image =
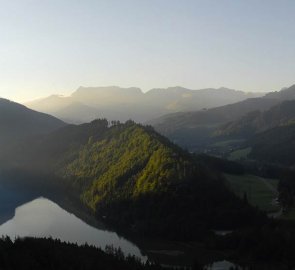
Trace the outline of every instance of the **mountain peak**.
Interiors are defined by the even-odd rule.
[[[269,93],[264,96],[267,98],[273,98],[282,100],[286,100],[295,99],[295,84],[287,88],[284,88],[279,91]]]

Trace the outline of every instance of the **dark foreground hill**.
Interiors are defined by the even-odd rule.
[[[46,114],[37,112],[27,108],[24,106],[10,101],[5,99],[0,99],[0,147],[7,147],[11,144],[14,144],[19,141],[32,136],[48,133],[65,125],[63,122],[56,118]]]
[[[23,159],[18,160],[18,164],[24,167],[34,169],[38,168],[55,174],[64,186],[99,217],[123,230],[133,233],[149,236],[154,236],[178,239],[194,239],[205,236],[204,232],[213,229],[231,229],[253,223],[259,222],[261,216],[244,201],[238,200],[227,188],[219,175],[197,161],[189,154],[173,144],[149,127],[145,127],[129,121],[124,124],[114,122],[111,127],[106,120],[97,120],[91,123],[78,126],[70,125],[31,143],[26,144],[18,150]]]

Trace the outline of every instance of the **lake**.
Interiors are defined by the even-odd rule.
[[[18,236],[21,237],[31,236],[38,237],[50,237],[60,239],[63,241],[74,243],[83,244],[87,243],[103,249],[108,245],[118,248],[120,247],[126,255],[130,254],[139,257],[145,261],[147,257],[143,255],[137,246],[131,242],[119,236],[115,232],[94,228],[72,214],[63,209],[55,203],[48,199],[40,197],[22,205],[16,208],[14,216],[0,226],[0,235],[7,235],[13,239]]]
[[[117,248],[121,248],[125,255],[132,254],[146,261],[148,257],[165,265],[182,266],[190,265],[194,262],[196,253],[199,257],[204,257],[204,251],[191,253],[191,248],[179,242],[167,241],[152,239],[137,239],[137,245],[102,225],[91,220],[88,220],[88,215],[82,215],[89,224],[81,219],[80,212],[76,212],[77,208],[69,207],[69,203],[65,203],[64,196],[62,200],[53,197],[44,194],[40,193],[38,189],[34,191],[30,190],[18,184],[11,185],[7,185],[0,182],[0,236],[9,236],[12,240],[16,237],[50,237],[72,243],[83,244],[87,243],[103,249],[108,245]],[[226,269],[230,269],[228,263],[220,262],[213,263],[206,269]],[[216,261],[215,255],[211,255],[206,253],[206,257],[210,257],[212,262]]]

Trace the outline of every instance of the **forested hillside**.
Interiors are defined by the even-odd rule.
[[[180,145],[193,151],[201,152],[205,150],[217,141],[231,139],[244,139],[256,133],[262,132],[277,126],[288,124],[294,120],[295,112],[294,107],[295,85],[277,92],[270,93],[258,98],[250,98],[243,101],[219,107],[199,111],[183,112],[168,114],[148,122],[153,125],[157,131],[166,136],[171,140]]]
[[[202,149],[203,146],[211,142],[211,138],[216,130],[222,125],[237,120],[250,112],[259,110],[263,111],[268,109],[280,102],[276,99],[264,98],[252,98],[244,101],[224,106],[201,111],[183,112],[165,115],[149,122],[159,132],[178,144],[193,151],[197,149]]]
[[[273,107],[266,111],[254,111],[247,114],[240,119],[234,122],[230,122],[219,128],[215,133],[216,136],[242,137],[246,138],[253,135],[270,129],[276,127],[281,126],[290,125],[295,123],[295,103],[294,99],[289,101],[285,101]]]
[[[288,166],[295,166],[295,158],[294,154],[295,148],[295,124],[292,125],[288,125],[275,128],[259,134],[249,141],[248,144],[252,150],[250,154],[250,157],[261,161]]]
[[[91,123],[78,126],[69,126],[42,138],[31,147],[28,143],[20,149],[20,156],[26,154],[20,164],[26,164],[27,169],[32,165],[43,170],[50,170],[60,177],[63,184],[68,186],[71,191],[99,217],[112,224],[120,224],[120,228],[135,233],[172,238],[193,239],[204,236],[204,230],[217,229],[231,229],[238,226],[243,226],[253,222],[259,222],[259,214],[246,203],[235,197],[225,186],[221,177],[210,169],[196,161],[192,156],[157,133],[150,127],[145,127],[130,121],[123,124],[114,121],[110,127],[106,120],[97,120]]]

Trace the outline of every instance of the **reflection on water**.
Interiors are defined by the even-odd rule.
[[[125,254],[132,254],[146,261],[148,257],[142,255],[140,249],[130,241],[118,236],[118,234],[101,227],[94,227],[89,225],[74,215],[70,213],[73,210],[65,210],[51,200],[44,198],[40,198],[41,193],[37,190],[28,189],[21,186],[9,183],[4,185],[0,180],[0,235],[8,235],[13,239],[18,236],[23,237],[29,236],[38,237],[50,237],[60,239],[64,241],[81,244],[87,243],[104,249],[106,245],[111,245],[117,248],[120,247]],[[187,249],[181,244],[162,241],[142,239],[137,239],[141,248],[146,251],[150,259],[154,259],[162,264],[173,266],[188,266],[192,265],[199,253],[203,254],[204,250],[199,250],[198,246],[196,250]],[[226,270],[235,265],[228,262],[220,261],[207,266],[207,269],[214,270]],[[210,256],[210,260],[214,261],[218,258]],[[67,203],[65,209],[71,209]],[[202,261],[199,256],[196,261]],[[59,202],[58,198],[52,200]],[[44,196],[50,196],[51,194],[43,195]]]
[[[241,269],[240,267],[228,261],[224,260],[225,261],[218,261],[211,264],[205,267],[206,270],[224,270],[237,269],[237,270]]]
[[[38,197],[36,193],[37,192],[33,192],[26,190],[20,189],[16,187],[3,187],[3,186],[0,178],[0,225],[7,221],[7,220],[12,219],[15,213],[15,209],[19,206],[20,206]]]
[[[16,208],[14,217],[0,226],[0,235],[9,235],[12,239],[18,236],[23,237],[28,236],[57,238],[69,242],[81,244],[88,243],[88,244],[103,248],[107,245],[112,245],[117,248],[120,247],[125,254],[131,254],[146,260],[146,257],[142,255],[138,247],[125,239],[120,237],[114,232],[107,231],[98,229],[90,226],[72,214],[69,213],[50,200],[43,198],[38,198],[17,208]]]

